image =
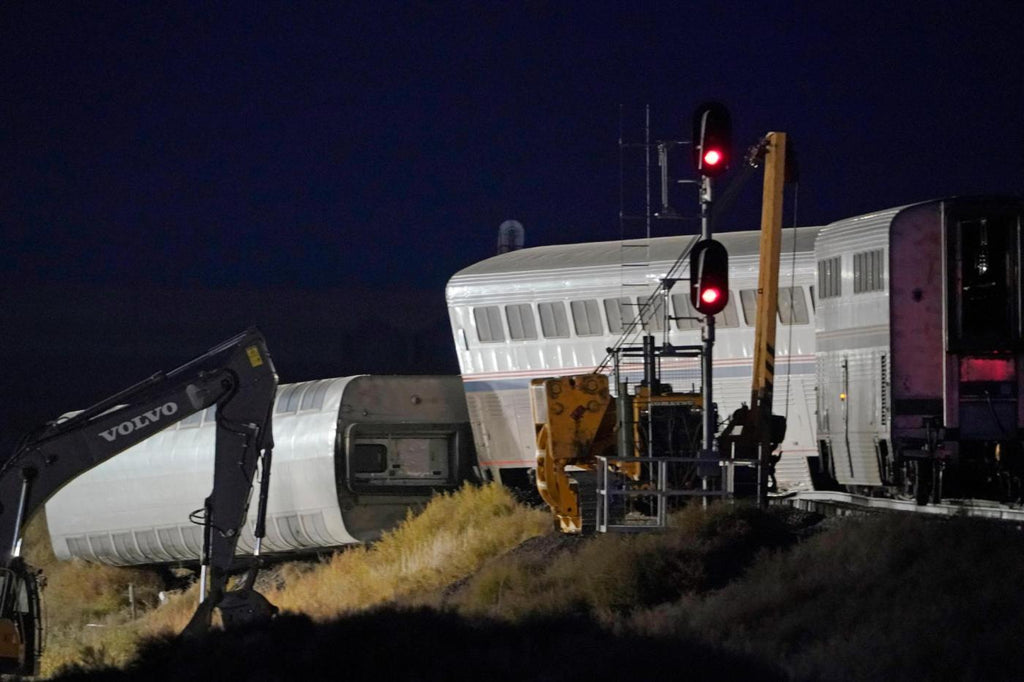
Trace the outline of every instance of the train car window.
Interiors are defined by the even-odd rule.
[[[315,381],[315,385],[308,389],[303,396],[299,410],[322,409],[327,389],[330,382],[326,380]]]
[[[500,312],[498,306],[487,306],[473,309],[474,318],[478,337],[481,343],[490,343],[503,342],[505,339],[500,317]]]
[[[137,550],[135,546],[134,540],[130,531],[116,533],[112,533],[111,538],[114,546],[115,554],[118,558],[126,557],[136,562],[143,563],[145,559]],[[196,554],[200,555],[202,547],[202,543],[200,540]],[[188,549],[193,549],[189,546]]]
[[[883,249],[878,249],[854,254],[854,293],[860,293],[883,290],[884,286],[883,279]]]
[[[665,318],[664,299],[659,293],[653,299],[637,297],[637,304],[640,312],[642,325],[645,331],[663,331]]]
[[[818,261],[818,283],[819,297],[823,299],[841,296],[841,256],[836,256],[831,258],[825,259]]]
[[[542,334],[546,338],[567,338],[569,334],[568,320],[563,302],[559,301],[557,302],[546,302],[538,304],[538,310],[540,317]]]
[[[184,553],[184,549],[180,532],[176,526],[169,528],[161,528],[157,529],[157,538],[161,546],[165,551],[173,556],[178,556]],[[93,544],[92,536],[90,536],[90,544]]]
[[[300,384],[291,384],[293,385],[288,385],[278,392],[276,400],[275,413],[279,414],[288,412],[290,408],[288,408],[291,398],[300,387]]]
[[[134,531],[134,536],[136,544],[144,555],[148,557],[168,557],[157,542],[156,532],[153,530],[147,530],[143,531]]]
[[[100,533],[87,535],[88,541],[95,555],[105,557],[109,557],[113,555],[114,549],[113,543],[109,535],[105,533],[101,534]],[[160,532],[163,533],[165,529],[161,529]]]
[[[186,548],[189,552],[197,556],[201,556],[203,544],[203,535],[201,527],[193,525],[186,528],[182,526],[181,531],[183,541]],[[138,553],[132,541],[129,533],[125,533],[129,535],[130,553],[138,555],[140,560],[145,558]]]
[[[612,334],[617,334],[622,332],[632,319],[631,304],[629,298],[625,297],[604,299],[604,304],[609,330]]]
[[[809,323],[810,317],[803,291],[800,287],[780,287],[778,295],[778,310],[779,318],[782,324],[795,324],[800,325]]]
[[[680,330],[692,330],[699,329],[701,324],[701,320],[699,315],[692,305],[689,293],[671,294],[672,303],[675,313],[675,320],[676,328]]]
[[[757,289],[745,289],[740,291],[740,301],[745,324],[749,326],[754,326],[756,322],[757,306]]]
[[[949,343],[951,349],[978,351],[1004,350],[1019,345],[1021,338],[1020,264],[1024,255],[1018,232],[1018,218],[1015,214],[1003,215],[994,213],[988,216],[959,220],[952,224],[949,245],[950,306]]]
[[[730,298],[725,308],[718,314],[714,316],[716,327],[723,328],[734,328],[739,326],[737,307],[734,298]]]
[[[779,287],[777,302],[777,312],[778,320],[783,324],[809,324],[810,318],[806,301],[801,287]],[[741,304],[745,325],[754,326],[756,322],[758,295],[756,289],[746,289],[740,291]]]
[[[388,468],[386,445],[375,443],[356,443],[353,448],[351,462],[352,474],[361,474],[384,473]]]
[[[303,392],[309,384],[307,383],[295,385],[295,389],[289,395],[284,410],[286,412],[297,412],[299,408],[301,399]]]
[[[590,336],[603,334],[603,330],[599,311],[599,307],[596,299],[588,299],[584,300],[570,301],[570,307],[576,333],[579,336]]]
[[[84,558],[89,556],[90,552],[86,539],[84,537],[70,537],[66,538],[66,542],[69,554],[73,557],[80,557]]]
[[[536,324],[531,304],[515,304],[505,306],[507,323],[508,322],[510,338],[515,340],[526,339],[537,339],[537,333]]]

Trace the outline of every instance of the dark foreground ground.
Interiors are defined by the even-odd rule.
[[[127,670],[66,671],[58,680],[434,680],[585,681],[637,678],[715,680],[1022,680],[1024,672],[1024,528],[959,519],[935,520],[893,516],[813,522],[783,512],[736,509],[661,535],[605,536],[581,541],[549,536],[528,542],[426,602],[433,606],[394,606],[319,625],[292,615],[253,629],[214,633],[200,641],[151,641]]]
[[[429,609],[388,610],[351,617],[328,625],[316,625],[304,617],[283,617],[264,627],[240,632],[218,632],[202,640],[189,643],[163,642],[151,644],[140,656],[141,663],[126,671],[112,670],[64,675],[59,680],[119,681],[202,680],[222,682],[230,680],[451,680],[466,679],[504,681],[588,681],[683,673],[692,679],[735,679],[782,680],[782,673],[746,657],[710,650],[706,645],[674,638],[614,637],[584,618],[546,618],[515,625],[488,620],[470,619]]]

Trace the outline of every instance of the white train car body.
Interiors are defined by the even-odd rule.
[[[1016,501],[1024,494],[1024,458],[1020,452],[1024,423],[1024,319],[1021,293],[1024,283],[1024,203],[1019,199],[966,197],[922,203],[840,221],[821,230],[815,248],[818,282],[817,336],[818,430],[824,462],[837,482],[851,488],[885,487],[912,493],[922,502],[951,496]]]
[[[680,236],[642,240],[535,247],[503,254],[467,267],[450,278],[447,288],[447,302],[480,465],[491,476],[513,485],[526,485],[536,456],[528,387],[531,379],[592,371],[601,364],[623,330],[680,257],[697,238]],[[780,273],[781,309],[777,338],[775,412],[788,415],[789,427],[777,473],[780,484],[790,489],[810,488],[809,458],[817,455],[814,427],[815,340],[813,323],[814,241],[818,227],[785,229]],[[714,399],[723,417],[750,399],[759,251],[759,232],[734,232],[715,235],[729,249],[731,301],[717,319],[714,353]],[[688,281],[677,285],[644,324],[659,340],[676,345],[699,345],[701,331],[689,301]],[[663,376],[682,389],[701,386],[698,362],[663,360]],[[672,275],[688,279],[686,268]]]
[[[424,504],[436,491],[454,488],[467,478],[472,464],[472,442],[459,377],[425,376],[354,376],[279,386],[273,417],[274,447],[264,553],[307,552],[369,540],[401,520],[410,508]],[[212,408],[180,422],[75,479],[49,501],[45,508],[54,553],[61,559],[76,557],[118,565],[151,564],[194,561],[201,555],[202,527],[189,521],[190,513],[201,508],[212,484],[215,422]],[[240,553],[251,553],[254,543],[252,531],[256,509],[255,501],[249,508],[250,521],[238,544]]]

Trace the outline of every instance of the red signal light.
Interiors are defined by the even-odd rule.
[[[700,297],[703,302],[708,305],[714,304],[720,298],[720,291],[716,288],[706,288],[701,292]]]
[[[690,253],[690,289],[691,303],[696,311],[704,315],[715,315],[721,312],[729,302],[728,275],[728,253],[722,244],[711,239],[705,239],[694,245]]]
[[[695,166],[698,173],[705,177],[718,177],[729,167],[732,146],[731,137],[731,118],[727,108],[719,102],[707,102],[698,107],[694,113],[693,121],[692,153]]]

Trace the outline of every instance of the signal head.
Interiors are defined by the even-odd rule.
[[[705,315],[715,315],[722,311],[729,302],[728,277],[728,255],[724,245],[712,239],[699,241],[692,249],[690,256],[691,302],[696,310]]]
[[[731,155],[731,117],[727,108],[719,102],[709,102],[698,106],[693,117],[693,136],[692,141],[695,167],[699,174],[709,177],[719,176],[728,168]]]

